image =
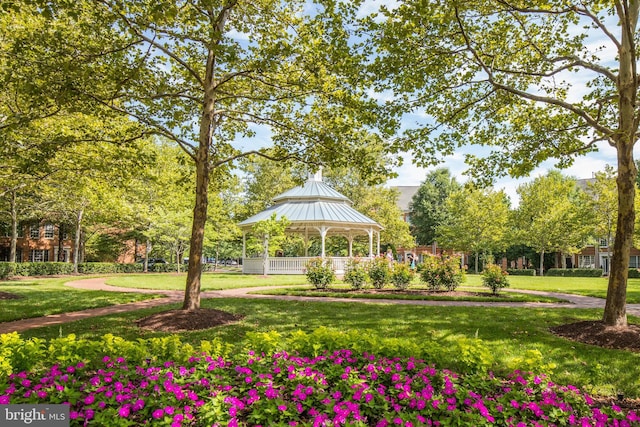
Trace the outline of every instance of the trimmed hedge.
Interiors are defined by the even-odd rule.
[[[536,274],[536,270],[534,269],[508,269],[506,270],[509,275],[516,276],[535,276]]]
[[[36,276],[59,275],[73,274],[73,264],[61,262],[36,262],[14,263],[0,262],[0,278],[5,279],[14,276]]]
[[[585,268],[564,269],[558,268],[552,268],[547,271],[546,275],[549,276],[574,277],[602,277],[603,273],[603,269]]]
[[[640,278],[640,271],[639,269],[631,268],[629,269],[628,278]]]
[[[127,264],[119,263],[87,262],[89,263],[82,263],[78,264],[78,272],[84,274],[98,274],[127,273],[143,272],[143,265],[140,263]]]

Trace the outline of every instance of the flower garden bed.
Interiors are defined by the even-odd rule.
[[[16,372],[0,379],[0,404],[35,403],[66,403],[70,405],[71,425],[135,426],[139,425],[192,426],[418,426],[471,425],[532,426],[574,425],[581,426],[640,426],[640,418],[635,411],[624,411],[618,406],[599,407],[590,397],[574,387],[555,384],[545,376],[517,371],[503,378],[483,373],[461,375],[437,368],[424,361],[410,357],[390,358],[343,349],[309,358],[281,351],[270,356],[251,352],[231,358],[215,357],[203,354],[189,358],[185,363],[148,361],[137,364],[115,355],[92,361],[54,364],[42,370]]]

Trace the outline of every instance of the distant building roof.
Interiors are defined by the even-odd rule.
[[[420,186],[395,186],[394,188],[398,190],[399,194],[398,200],[397,204],[404,214],[405,213],[409,212],[409,208],[413,197],[417,192]]]

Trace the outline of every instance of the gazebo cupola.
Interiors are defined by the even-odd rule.
[[[325,242],[327,237],[334,235],[344,236],[349,243],[348,253],[351,258],[353,239],[359,235],[366,235],[369,239],[369,257],[374,257],[375,253],[379,253],[381,225],[354,209],[350,200],[323,182],[321,171],[310,176],[304,185],[296,187],[281,194],[273,199],[273,205],[261,212],[241,222],[239,226],[243,232],[243,272],[257,274],[264,273],[263,258],[246,258],[246,234],[250,233],[254,224],[271,218],[275,212],[277,220],[284,217],[290,222],[285,232],[300,234],[305,238],[305,257],[276,257],[269,260],[268,272],[280,274],[302,274],[308,258],[308,242],[310,236],[319,235],[321,239],[321,257],[325,257]],[[332,258],[336,271],[341,272],[348,257]],[[374,236],[376,240],[376,249],[374,253]]]

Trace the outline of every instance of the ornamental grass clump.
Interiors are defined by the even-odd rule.
[[[482,273],[482,280],[483,286],[490,288],[494,295],[498,295],[500,289],[510,286],[507,279],[508,273],[502,270],[500,266],[493,264],[488,264],[485,268]]]
[[[402,290],[406,290],[409,286],[414,276],[414,272],[410,268],[409,264],[401,262],[395,262],[391,270],[390,277],[391,282],[397,289]]]
[[[439,256],[430,255],[425,257],[420,268],[420,275],[421,279],[431,291],[438,291],[443,288],[449,291],[454,291],[464,280],[464,271],[460,265],[461,261],[460,257],[443,254]]]
[[[623,412],[619,406],[600,407],[588,396],[575,387],[558,385],[543,375],[517,371],[503,378],[488,374],[462,375],[436,367],[423,360],[410,357],[380,357],[366,352],[358,354],[347,348],[308,357],[281,351],[268,356],[250,351],[228,359],[203,354],[189,358],[185,365],[172,362],[131,365],[123,358],[104,356],[99,367],[89,368],[86,364],[54,365],[40,372],[21,372],[0,379],[0,404],[62,403],[70,406],[70,426],[94,425],[115,426],[283,426],[403,426],[407,427],[456,425],[463,426],[640,426],[640,418],[635,411]]]
[[[335,281],[336,277],[331,259],[327,258],[316,257],[308,261],[306,265],[306,272],[305,272],[307,280],[318,289],[327,289],[329,285]]]
[[[390,270],[389,262],[386,258],[382,257],[376,257],[369,262],[367,268],[367,273],[374,288],[377,289],[383,289],[385,285],[389,283],[391,271]]]
[[[349,284],[355,290],[359,290],[363,288],[367,282],[368,276],[366,271],[365,266],[361,259],[357,258],[352,258],[347,261],[343,278],[344,282]]]

